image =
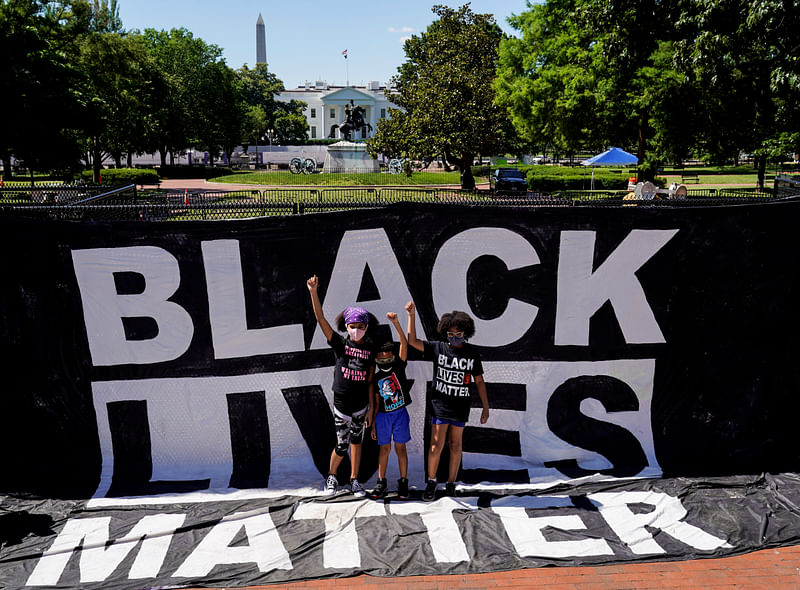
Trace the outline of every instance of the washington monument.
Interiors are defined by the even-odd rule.
[[[266,53],[266,35],[264,21],[260,12],[256,24],[256,64],[267,64]]]

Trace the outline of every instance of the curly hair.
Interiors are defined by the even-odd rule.
[[[347,328],[344,319],[344,310],[338,314],[334,320],[334,324],[339,332],[346,332]],[[379,325],[379,321],[377,319],[373,314],[368,312],[369,320],[367,326],[367,331],[374,328]]]
[[[455,310],[451,312],[443,314],[438,324],[437,332],[443,339],[447,339],[447,332],[453,328],[464,332],[465,339],[471,338],[475,332],[475,324],[473,319],[468,313],[461,311]]]

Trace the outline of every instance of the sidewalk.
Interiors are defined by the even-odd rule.
[[[224,183],[202,180],[204,179],[166,179],[161,181],[160,188],[165,190],[182,192],[186,190],[193,192],[220,191],[255,190],[266,188],[269,185],[239,184]],[[722,184],[718,185],[702,184],[686,185],[688,189],[735,188],[753,188],[753,184]],[[479,183],[476,188],[488,190],[489,186],[488,183]],[[325,188],[327,187],[317,185],[312,188]],[[290,188],[303,188],[299,186],[294,186]],[[458,187],[443,187],[441,188],[459,188]],[[417,188],[425,188],[421,186]]]
[[[715,559],[585,567],[552,567],[479,574],[384,578],[363,575],[354,577],[250,587],[250,590],[340,590],[348,588],[382,588],[392,590],[410,589],[417,590],[442,590],[452,588],[482,589],[487,588],[543,588],[547,590],[608,590],[670,588],[691,588],[765,590],[800,589],[800,545],[767,549],[739,556]]]

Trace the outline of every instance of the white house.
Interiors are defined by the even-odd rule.
[[[277,96],[276,100],[287,102],[291,100],[299,100],[305,102],[307,106],[304,113],[309,126],[308,136],[312,139],[320,139],[329,137],[333,125],[342,125],[346,120],[345,108],[351,102],[364,108],[364,119],[372,128],[372,132],[367,129],[357,131],[352,134],[351,139],[365,139],[374,135],[379,119],[389,118],[389,108],[395,106],[386,97],[384,93],[386,87],[376,81],[370,82],[365,86],[329,86],[327,82],[318,81],[313,84],[307,83],[295,89],[284,91]],[[334,133],[334,138],[341,139],[342,135],[337,127]]]

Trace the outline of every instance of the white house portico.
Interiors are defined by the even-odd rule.
[[[309,126],[308,136],[312,139],[328,138],[334,125],[341,126],[346,120],[346,109],[351,101],[364,109],[364,121],[372,127],[372,132],[367,129],[360,129],[352,133],[352,139],[366,139],[374,134],[380,119],[389,117],[389,108],[395,106],[384,96],[385,87],[376,82],[371,82],[364,86],[348,86],[330,87],[326,82],[317,82],[312,85],[308,83],[295,89],[284,91],[275,98],[280,101],[301,100],[307,104],[304,113]],[[334,137],[338,139],[343,137],[337,127],[334,131]]]

